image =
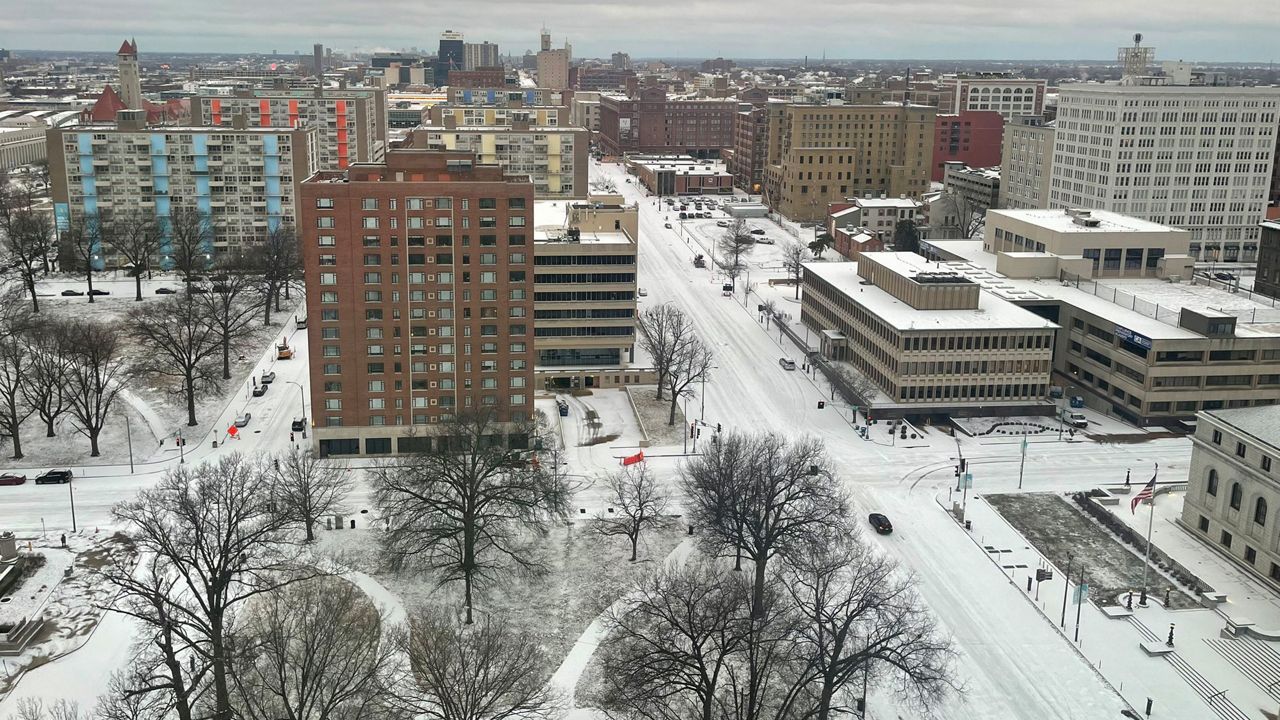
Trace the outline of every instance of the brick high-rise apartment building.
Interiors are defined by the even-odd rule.
[[[533,364],[533,186],[526,178],[509,176],[500,166],[479,164],[472,153],[395,148],[380,164],[354,164],[344,172],[319,172],[302,185],[300,232],[306,271],[308,317],[311,321],[310,367],[315,439],[323,455],[382,454],[414,450],[432,433],[433,426],[462,411],[492,409],[503,422],[521,422],[531,418]]]
[[[665,88],[649,87],[640,90],[636,98],[610,94],[602,94],[600,108],[600,143],[605,153],[615,155],[627,153],[684,154],[700,158],[718,158],[722,150],[734,147],[734,120],[739,108],[737,100],[720,100],[668,98]]]

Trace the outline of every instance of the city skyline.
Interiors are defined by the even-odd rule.
[[[415,6],[400,0],[385,0],[356,7],[337,3],[315,7],[304,18],[293,7],[252,5],[244,0],[208,5],[188,1],[156,6],[134,0],[68,9],[62,0],[28,8],[22,16],[0,21],[0,45],[12,46],[16,36],[28,50],[77,51],[109,47],[123,35],[143,38],[142,48],[157,52],[306,52],[314,41],[353,52],[408,47],[433,48],[442,30],[462,31],[470,41],[488,40],[515,54],[537,49],[539,28],[550,28],[556,45],[571,41],[577,57],[606,57],[620,49],[636,57],[693,57],[792,58],[825,56],[832,59],[1104,60],[1113,57],[1116,38],[1142,31],[1161,58],[1213,62],[1274,62],[1274,38],[1280,22],[1261,0],[1234,3],[1230,9],[1179,0],[1164,5],[1158,16],[1133,8],[1092,1],[1073,4],[1070,17],[1045,23],[1053,9],[1032,3],[986,3],[965,7],[926,4],[903,16],[884,16],[881,4],[869,1],[850,3],[807,2],[800,8],[790,4],[785,14],[764,3],[649,4],[616,6],[581,3],[489,3],[459,6],[446,17],[411,32],[386,18],[412,15]],[[876,22],[860,25],[856,34],[834,32],[832,17],[864,18],[874,14]],[[769,25],[768,45],[740,32],[739,22]]]

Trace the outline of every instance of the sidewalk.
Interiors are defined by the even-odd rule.
[[[1211,609],[1167,611],[1155,603],[1147,608],[1134,607],[1133,615],[1110,618],[1089,600],[1080,610],[1078,651],[1136,709],[1143,710],[1148,697],[1154,700],[1153,716],[1191,720],[1219,717],[1229,720],[1263,719],[1262,708],[1276,708],[1276,702],[1257,684],[1225,659],[1218,648],[1225,621]],[[1073,577],[1066,600],[1065,627],[1060,626],[1063,617],[1065,568],[1053,568],[1054,579],[1039,584],[1037,601],[1034,582],[1030,593],[1026,592],[1028,578],[1033,578],[1037,567],[1049,567],[1048,561],[980,497],[969,496],[966,517],[972,524],[971,540],[992,560],[993,567],[1015,585],[1070,641],[1076,636],[1076,607],[1072,599],[1080,567],[1072,568]],[[1167,656],[1149,656],[1139,644],[1147,641],[1163,646],[1171,623],[1175,624],[1175,651]],[[1173,505],[1176,500],[1167,495],[1157,497],[1157,504]],[[1210,703],[1205,699],[1225,691]]]

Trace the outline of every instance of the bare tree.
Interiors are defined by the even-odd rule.
[[[47,256],[53,249],[53,227],[49,216],[45,213],[30,207],[22,207],[11,210],[0,211],[0,250],[4,253],[5,264],[15,269],[30,296],[33,312],[39,312],[39,304],[36,292],[36,275],[47,264]]]
[[[258,280],[238,266],[222,266],[223,273],[214,285],[212,292],[195,295],[195,299],[205,317],[215,330],[221,351],[223,380],[231,380],[231,350],[238,348],[252,337],[253,329],[252,323],[263,300],[258,291]]]
[[[695,336],[691,318],[673,304],[669,303],[650,307],[641,312],[637,320],[640,345],[650,357],[657,375],[657,400],[663,399],[668,380],[668,376],[687,345]]]
[[[668,425],[674,425],[679,398],[692,384],[706,379],[710,372],[714,359],[711,349],[696,335],[692,335],[679,345],[666,375],[668,389],[671,393]]]
[[[391,705],[411,717],[438,720],[537,720],[550,717],[555,709],[554,699],[545,686],[543,671],[547,658],[533,635],[515,631],[498,618],[487,616],[474,625],[437,610],[422,612],[410,620],[410,633],[402,637],[401,645],[407,660],[409,678],[392,686]]]
[[[959,689],[953,669],[956,654],[950,641],[943,637],[914,588],[914,578],[901,572],[894,561],[863,543],[855,534],[815,545],[811,553],[797,554],[782,584],[790,594],[801,621],[795,639],[797,651],[807,658],[808,674],[797,678],[797,685],[809,685],[813,706],[803,716],[821,720],[851,712],[837,703],[838,695],[856,682],[872,688],[884,681],[890,682],[897,694],[926,707],[936,704],[951,691]]]
[[[152,264],[160,248],[160,229],[154,216],[146,210],[137,209],[128,211],[113,213],[109,218],[111,246],[128,264],[129,274],[135,278],[135,301],[142,302],[142,277],[151,271]]]
[[[745,258],[754,250],[755,240],[751,234],[745,219],[739,218],[732,221],[717,243],[721,256],[718,264],[724,273],[734,282],[746,268]]]
[[[178,622],[183,614],[174,610],[171,603],[187,589],[176,570],[162,555],[156,554],[143,558],[141,568],[115,557],[100,572],[107,581],[122,590],[120,602],[99,607],[105,610],[120,613],[139,621],[140,631],[134,642],[135,651],[129,665],[114,674],[105,714],[124,720],[162,720],[175,714],[179,720],[194,720],[208,695],[210,664],[208,660],[207,638],[193,631],[189,623]]]
[[[42,701],[28,697],[18,701],[13,720],[89,720],[90,716],[81,711],[78,704],[64,698],[56,700],[50,705],[46,706]]]
[[[745,643],[750,624],[749,589],[740,576],[723,571],[708,562],[691,561],[680,567],[667,566],[642,580],[634,592],[635,604],[609,616],[610,642],[602,648],[604,689],[600,701],[606,712],[637,716],[649,720],[714,720],[721,716],[719,705],[727,672]]]
[[[988,205],[968,194],[951,189],[946,191],[933,202],[944,212],[940,227],[948,237],[972,238],[984,225]]]
[[[352,488],[352,481],[345,468],[324,463],[312,452],[295,446],[275,459],[278,475],[275,494],[281,512],[288,519],[304,527],[307,542],[315,541],[314,527],[324,516],[341,510]]]
[[[92,458],[100,455],[98,440],[113,403],[128,375],[127,367],[119,340],[120,329],[116,324],[76,320],[62,324],[61,329],[65,334],[67,346],[73,348],[68,373],[68,388],[72,415],[78,424],[77,430],[90,439]]]
[[[626,467],[620,471],[606,476],[604,481],[608,489],[607,502],[616,512],[611,515],[598,515],[596,529],[603,536],[624,536],[629,540],[631,548],[630,562],[636,562],[638,543],[643,532],[661,526],[668,502],[668,498],[653,475],[643,463]]]
[[[161,244],[160,251],[172,262],[173,268],[189,281],[192,276],[208,269],[211,265],[215,232],[215,226],[209,214],[186,204],[171,206],[170,216],[160,219]]]
[[[275,720],[279,718],[329,720],[357,720],[376,715],[381,683],[398,648],[383,640],[380,633],[385,619],[364,593],[350,581],[334,577],[323,577],[295,583],[262,596],[248,606],[237,628],[237,646],[234,658],[235,706],[245,720]]]
[[[752,435],[731,432],[704,454],[691,458],[681,470],[692,524],[704,530],[707,544],[714,548],[740,550],[755,566],[752,600],[753,615],[763,618],[768,562],[776,557],[790,558],[802,550],[807,552],[815,537],[845,525],[849,514],[847,498],[834,480],[832,467],[819,439],[808,437],[791,440],[772,432]]]
[[[130,311],[127,322],[129,333],[142,346],[149,350],[136,365],[136,369],[143,374],[176,380],[181,384],[177,391],[186,401],[189,427],[197,424],[195,400],[204,393],[219,387],[219,377],[214,360],[221,348],[219,332],[192,295],[183,294],[159,303],[150,303]]]
[[[59,266],[63,271],[84,271],[88,289],[88,302],[95,303],[95,296],[93,290],[93,273],[103,247],[103,241],[108,235],[108,226],[101,215],[94,213],[74,217],[60,235]]]
[[[28,403],[23,391],[31,374],[32,358],[24,338],[15,335],[0,338],[0,434],[10,438],[13,450],[12,459],[19,460],[24,457],[20,436],[21,425],[34,412],[34,408]]]
[[[788,278],[795,286],[795,296],[798,300],[800,296],[800,288],[803,278],[803,263],[808,260],[809,251],[805,244],[795,238],[784,242],[781,246],[782,263]]]
[[[263,239],[248,252],[245,261],[259,281],[263,298],[263,325],[271,325],[271,310],[280,311],[280,297],[287,286],[299,277],[301,269],[301,254],[299,240],[292,225],[282,224],[267,232]]]
[[[71,409],[68,383],[74,349],[68,342],[69,338],[58,323],[34,327],[25,335],[30,353],[31,362],[26,380],[22,386],[23,396],[45,425],[47,437],[55,437],[55,422]]]
[[[835,376],[833,384],[833,401],[835,390],[838,388],[847,401],[857,406],[869,407],[877,396],[879,387],[874,380],[843,363],[837,362],[832,362],[828,365],[832,370]]]
[[[153,489],[144,490],[134,499],[117,505],[112,514],[118,522],[133,529],[133,538],[142,556],[155,556],[155,575],[175,582],[161,600],[165,612],[133,615],[154,630],[160,621],[183,639],[198,661],[209,664],[213,720],[232,720],[231,639],[234,614],[252,599],[317,574],[300,566],[283,516],[270,510],[272,474],[265,466],[234,453],[211,463],[179,466],[166,474]],[[149,583],[118,573],[109,578],[128,597],[156,598]]]
[[[549,519],[566,516],[570,492],[560,472],[547,472],[524,461],[522,450],[511,446],[524,444],[518,429],[513,439],[491,410],[463,412],[440,426],[438,433],[420,440],[430,446],[421,451],[377,468],[373,474],[373,496],[388,527],[382,538],[382,547],[394,567],[419,564],[437,572],[441,583],[463,581],[467,623],[472,621],[473,591],[510,567],[536,573],[544,569],[529,546],[528,531],[544,529]]]

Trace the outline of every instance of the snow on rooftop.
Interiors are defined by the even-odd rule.
[[[920,201],[910,198],[896,198],[882,197],[880,198],[852,198],[852,201],[857,203],[860,207],[867,208],[917,208],[921,205]]]
[[[1280,447],[1280,405],[1267,405],[1254,407],[1205,411],[1204,412],[1223,423],[1237,428],[1274,447]]]
[[[1177,228],[1105,210],[1087,210],[1087,218],[1098,221],[1098,225],[1092,227],[1075,223],[1075,217],[1066,210],[1060,209],[1002,209],[989,211],[997,217],[1003,216],[1023,221],[1057,232],[1086,233],[1119,232],[1186,232]]]
[[[843,263],[805,263],[806,270],[830,283],[867,310],[897,330],[980,330],[1057,328],[1055,324],[1033,313],[985,291],[979,293],[979,307],[975,309],[947,310],[918,310],[872,284],[862,284],[866,281],[857,274],[857,262]],[[881,255],[894,255],[898,253],[877,253],[877,259],[887,266],[913,267],[909,262],[883,259]],[[928,267],[922,271],[934,271],[938,269],[921,259]]]

